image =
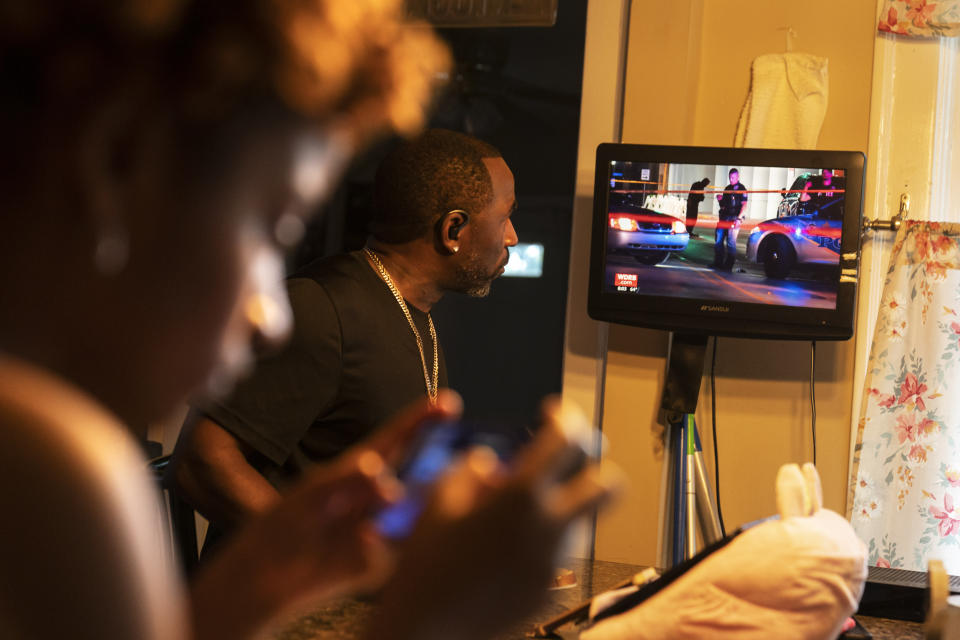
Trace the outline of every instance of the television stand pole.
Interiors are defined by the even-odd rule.
[[[663,472],[660,497],[660,519],[658,541],[661,568],[669,568],[695,555],[697,548],[696,530],[698,522],[703,543],[707,545],[722,538],[724,534],[721,527],[713,494],[707,475],[694,416],[696,409],[704,367],[707,336],[671,333],[667,369],[661,405],[662,414],[666,428]]]

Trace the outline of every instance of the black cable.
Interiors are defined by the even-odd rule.
[[[816,430],[816,410],[815,387],[815,375],[816,353],[816,341],[811,341],[811,356],[810,379],[811,424],[813,451],[813,464],[816,465],[817,457]]]
[[[625,596],[597,614],[593,620],[594,624],[612,616],[628,611],[645,601],[671,584],[684,575],[691,569],[709,556],[727,545],[745,529],[741,526],[732,534],[707,545],[693,556],[666,570],[659,578],[640,586],[638,590]]]
[[[716,390],[715,373],[717,350],[717,342],[718,338],[714,335],[713,340],[710,374],[711,392],[712,430],[714,461],[716,501],[718,516],[722,535],[726,536],[720,497],[720,485],[719,462],[717,432],[716,405]]]

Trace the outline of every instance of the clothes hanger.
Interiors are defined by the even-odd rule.
[[[793,52],[793,42],[794,38],[798,37],[797,31],[791,26],[787,26],[776,29],[779,31],[785,31],[785,46],[787,54]]]

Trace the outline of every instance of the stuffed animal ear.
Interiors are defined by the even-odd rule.
[[[812,463],[808,462],[803,465],[802,470],[806,485],[806,493],[811,502],[812,508],[808,515],[812,515],[823,508],[823,496],[821,480],[815,466]]]
[[[779,469],[776,480],[776,498],[777,506],[781,519],[786,519],[790,517],[801,517],[809,514],[809,502],[806,496],[806,484],[804,476],[797,464],[785,464]]]

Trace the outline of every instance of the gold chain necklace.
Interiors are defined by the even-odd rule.
[[[428,324],[433,350],[433,358],[432,381],[428,371],[423,346],[423,342],[404,299],[396,287],[392,279],[377,255],[368,248],[364,248],[364,252],[373,264],[399,305],[415,337],[421,361],[427,394],[431,403],[435,403],[438,392],[438,352],[435,328],[431,316],[427,313]]]

